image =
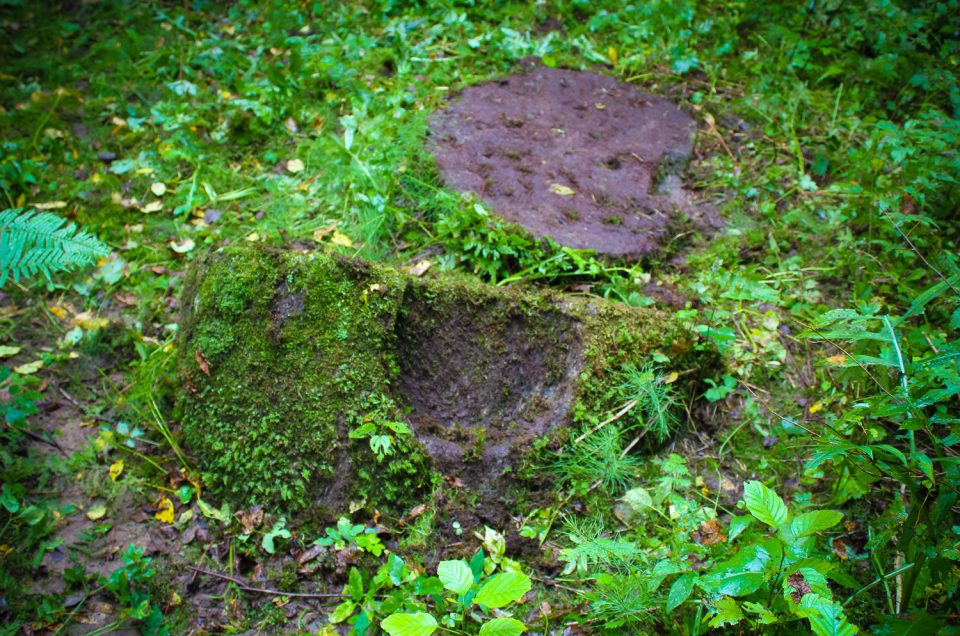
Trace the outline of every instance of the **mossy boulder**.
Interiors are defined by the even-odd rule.
[[[530,467],[547,447],[556,448],[586,414],[599,414],[611,408],[610,390],[624,365],[641,363],[655,355],[677,370],[696,368],[700,355],[695,336],[662,312],[593,299],[494,287],[451,273],[421,279],[378,264],[317,252],[308,253],[250,246],[230,246],[207,254],[191,271],[184,295],[178,366],[183,391],[179,409],[186,441],[199,461],[209,484],[240,504],[272,503],[293,512],[309,507],[333,515],[358,502],[394,512],[428,500],[441,483],[456,484],[482,501],[516,495],[520,469]]]

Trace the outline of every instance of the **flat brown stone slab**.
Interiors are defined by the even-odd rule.
[[[589,248],[607,256],[635,258],[655,253],[689,220],[695,230],[706,231],[721,224],[713,207],[695,203],[681,185],[680,174],[692,151],[696,127],[693,118],[664,98],[651,95],[610,77],[594,73],[535,66],[527,72],[465,88],[449,107],[435,114],[431,123],[433,149],[442,179],[448,187],[477,194],[501,216],[535,234],[575,248]]]

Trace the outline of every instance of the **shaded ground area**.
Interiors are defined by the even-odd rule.
[[[476,193],[506,219],[519,224],[537,236],[547,236],[566,246],[593,249],[603,255],[634,258],[652,254],[689,222],[696,231],[707,231],[720,225],[720,218],[711,206],[695,202],[682,187],[680,175],[692,152],[696,126],[694,120],[665,98],[650,95],[605,75],[532,65],[527,72],[468,87],[446,109],[438,112],[432,120],[433,148],[442,178],[449,187]]]

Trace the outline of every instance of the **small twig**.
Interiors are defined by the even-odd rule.
[[[6,425],[9,429],[33,439],[34,441],[48,445],[56,449],[65,456],[68,455],[64,449],[54,440],[46,438],[38,434],[28,430],[19,428],[7,422]]]
[[[235,583],[241,590],[252,592],[277,596],[283,596],[303,598],[342,598],[342,594],[298,593],[275,590],[267,588],[260,588],[251,586],[242,580],[234,577],[194,566],[188,566],[199,573],[212,576]]]
[[[649,428],[647,428],[633,439],[630,443],[622,452],[620,456],[621,460],[625,458],[626,456],[636,445],[645,435],[648,432]]]
[[[927,260],[911,240],[907,234],[905,234],[889,213],[889,212],[881,207],[880,210],[901,236],[912,250],[928,268],[935,272],[947,285],[956,294],[960,294],[960,292],[950,281],[947,277],[931,264]]]
[[[582,440],[596,432],[608,424],[618,420],[636,406],[638,402],[636,399],[629,400],[620,411],[614,415],[580,436],[574,440],[573,445],[579,444]]]

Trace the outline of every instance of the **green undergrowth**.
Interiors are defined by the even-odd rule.
[[[0,617],[10,630],[65,631],[97,601],[112,603],[126,624],[159,633],[153,608],[184,625],[198,613],[182,587],[175,598],[156,579],[178,580],[117,545],[116,586],[71,571],[64,593],[36,594],[23,585],[61,540],[74,557],[114,535],[104,522],[82,542],[59,535],[68,520],[97,508],[91,500],[72,510],[56,494],[67,479],[129,516],[121,491],[163,518],[148,520],[182,535],[200,520],[214,528],[211,538],[191,544],[190,556],[234,576],[257,560],[300,555],[322,531],[315,521],[288,530],[279,505],[270,504],[260,525],[206,490],[193,459],[229,474],[217,487],[264,501],[305,502],[313,475],[337,475],[327,452],[333,430],[315,436],[301,423],[323,421],[337,406],[360,437],[349,442],[369,468],[400,457],[402,408],[389,392],[358,393],[366,378],[395,378],[397,363],[343,348],[340,360],[288,358],[279,366],[272,302],[280,283],[310,295],[337,291],[283,278],[277,259],[259,263],[274,279],[239,268],[198,293],[221,324],[178,324],[188,267],[210,248],[243,243],[326,250],[471,275],[507,289],[525,283],[648,307],[672,293],[671,328],[698,335],[652,351],[614,329],[590,352],[575,427],[558,440],[538,440],[523,475],[540,482],[546,496],[523,502],[501,530],[511,546],[454,525],[432,505],[387,515],[335,506],[324,514],[354,518],[389,547],[378,556],[342,537],[326,548],[360,550],[364,558],[343,570],[341,553],[324,553],[315,578],[326,581],[343,609],[313,622],[230,583],[221,600],[226,611],[203,629],[324,632],[328,623],[372,635],[395,612],[455,633],[480,632],[494,616],[468,599],[489,576],[468,563],[474,581],[444,587],[431,560],[449,542],[533,574],[533,593],[505,611],[541,633],[561,633],[569,624],[598,633],[952,633],[958,602],[956,470],[958,370],[957,189],[960,100],[956,0],[744,3],[659,0],[648,2],[269,2],[160,4],[125,1],[42,3],[0,2],[0,196],[8,210],[38,210],[78,224],[105,241],[113,253],[81,271],[5,283],[0,314],[3,491],[0,495]],[[698,120],[698,147],[685,177],[698,196],[717,205],[728,224],[706,243],[694,238],[642,263],[614,262],[528,237],[478,201],[443,188],[424,146],[429,115],[465,85],[501,76],[530,56],[561,67],[597,70],[675,100]],[[291,347],[338,341],[338,316],[348,337],[388,338],[369,306],[353,295],[310,309],[329,329],[306,323]],[[259,443],[202,449],[173,415],[180,396],[198,417],[214,409],[225,429],[242,420]],[[70,394],[95,443],[65,460],[47,442],[66,398]],[[407,490],[376,494],[402,502],[458,489],[421,472],[415,451],[401,474]],[[267,567],[290,589],[309,589],[310,576]],[[347,485],[375,489],[387,484],[370,470]],[[371,291],[368,302],[391,313],[400,299]],[[177,331],[190,331],[202,355],[177,349]],[[235,331],[229,320],[253,309],[259,320]],[[704,365],[684,362],[702,347],[719,352]],[[194,386],[177,381],[176,360],[187,366]],[[490,441],[473,435],[470,451],[479,458]],[[312,463],[288,461],[309,449]],[[702,375],[705,390],[688,393]]]

